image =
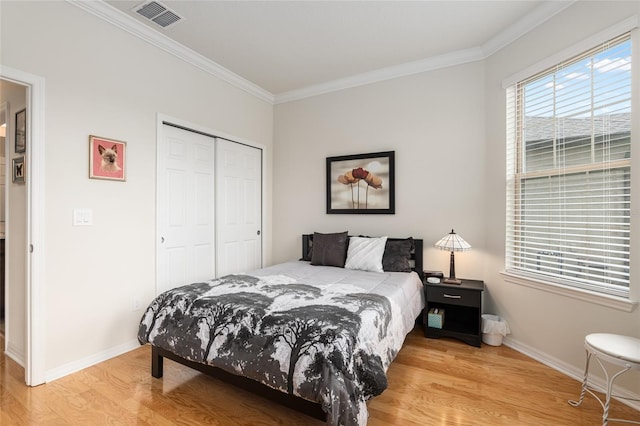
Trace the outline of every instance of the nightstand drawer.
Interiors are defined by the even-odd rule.
[[[481,292],[479,291],[460,288],[440,287],[431,286],[427,285],[427,300],[431,303],[441,303],[455,305],[474,307],[480,306]]]

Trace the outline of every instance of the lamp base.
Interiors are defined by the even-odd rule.
[[[443,283],[448,284],[454,284],[459,285],[461,284],[461,280],[453,278],[445,278],[443,281]]]

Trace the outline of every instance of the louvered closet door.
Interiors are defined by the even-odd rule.
[[[216,139],[216,183],[217,203],[216,214],[217,228],[217,272],[218,276],[255,270],[262,267],[262,150],[260,149],[222,139]]]
[[[186,284],[215,278],[215,213],[214,198],[215,138],[163,124],[158,151],[158,227],[160,238],[158,253],[158,293]]]

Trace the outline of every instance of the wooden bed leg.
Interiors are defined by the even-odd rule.
[[[152,345],[152,376],[155,378],[162,378],[163,374],[163,357],[159,353],[158,347]]]

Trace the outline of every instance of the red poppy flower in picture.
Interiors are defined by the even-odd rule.
[[[362,154],[326,158],[327,188],[327,214],[358,213],[381,214],[395,214],[394,167],[394,151]]]
[[[90,165],[89,178],[116,180],[125,181],[126,142],[94,136],[89,136],[89,147]]]

